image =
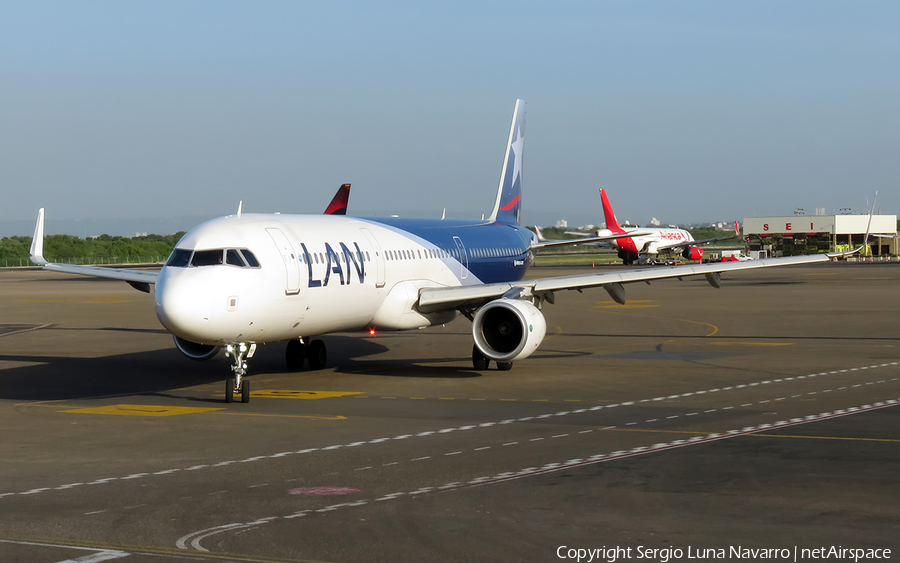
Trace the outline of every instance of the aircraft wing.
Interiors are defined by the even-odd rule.
[[[43,256],[44,215],[44,211],[42,207],[39,211],[37,222],[30,252],[30,258],[33,263],[41,266],[46,270],[126,281],[136,289],[149,293],[150,285],[156,283],[158,275],[156,271],[76,265],[48,262]]]
[[[583,244],[598,243],[613,241],[617,239],[635,236],[642,236],[648,234],[640,232],[616,233],[603,236],[595,236],[585,233],[580,233],[582,238],[575,239],[555,240],[545,240],[539,228],[535,225],[535,231],[539,241],[531,246],[532,249],[537,250],[544,248],[548,248]],[[566,233],[569,234],[577,234],[575,233]]]
[[[700,275],[705,275],[712,287],[719,287],[721,283],[720,273],[748,269],[827,262],[832,258],[847,254],[819,254],[817,255],[788,257],[738,262],[714,263],[618,271],[526,280],[514,282],[456,287],[424,288],[420,290],[417,309],[424,313],[461,307],[477,307],[504,296],[512,298],[540,297],[552,302],[552,292],[564,290],[579,290],[602,286],[618,303],[625,304],[623,284]]]
[[[543,241],[536,243],[531,246],[532,249],[538,249],[554,247],[566,246],[596,243],[613,241],[617,239],[637,236],[641,236],[647,234],[638,232],[633,233],[622,233],[605,236],[589,236],[584,238],[561,240],[557,240]]]

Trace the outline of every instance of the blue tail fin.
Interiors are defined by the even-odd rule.
[[[497,196],[493,210],[490,216],[490,221],[520,224],[522,172],[522,161],[524,141],[525,107],[525,101],[520,99],[516,103],[499,185]]]

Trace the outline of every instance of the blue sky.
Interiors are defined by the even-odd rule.
[[[791,213],[796,207],[862,210],[877,189],[883,213],[900,213],[900,5],[890,2],[681,2],[337,3],[195,1],[191,2],[3,2],[0,16],[0,221],[32,220],[38,207],[48,207],[48,230],[56,219],[217,216],[232,213],[242,198],[245,211],[321,212],[341,182],[353,183],[350,213],[430,216],[478,217],[492,206],[515,98],[527,99],[523,221],[547,225],[565,217],[572,224],[600,222],[598,188],[607,188],[619,218],[646,224],[653,216],[668,224]]]

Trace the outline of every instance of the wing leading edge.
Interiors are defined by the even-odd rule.
[[[552,292],[564,290],[578,290],[603,286],[617,302],[625,304],[624,289],[621,284],[700,275],[705,275],[709,283],[715,287],[720,287],[720,273],[748,269],[827,262],[832,258],[843,254],[822,254],[820,255],[787,257],[740,262],[714,263],[631,270],[626,271],[555,277],[476,286],[428,288],[420,290],[417,308],[423,313],[468,306],[476,307],[514,291],[519,298],[527,296],[552,300]]]

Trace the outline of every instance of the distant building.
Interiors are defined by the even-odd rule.
[[[765,217],[743,218],[743,234],[746,238],[749,250],[767,250],[771,256],[810,254],[820,252],[846,251],[862,244],[869,221],[869,215],[818,215],[812,216],[798,215],[778,217]],[[897,234],[897,215],[872,215],[869,232],[873,234]],[[900,254],[900,239],[892,238],[870,238],[869,244],[873,255]]]
[[[657,219],[655,217],[651,219],[650,224],[654,226],[655,227],[659,227],[661,224],[661,222]]]
[[[557,221],[556,225],[556,228],[568,228],[567,221],[564,219]]]

